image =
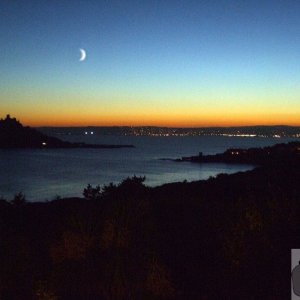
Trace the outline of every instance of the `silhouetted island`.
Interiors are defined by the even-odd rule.
[[[16,118],[12,118],[8,114],[5,119],[0,119],[0,149],[25,148],[126,148],[131,148],[135,146],[131,145],[119,145],[97,144],[73,143],[61,140],[57,138],[48,136],[34,129],[29,127],[24,127]]]

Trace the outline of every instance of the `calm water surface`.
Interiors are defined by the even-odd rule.
[[[146,176],[146,184],[151,186],[186,180],[190,181],[202,179],[206,179],[219,173],[231,173],[248,170],[253,167],[247,165],[207,164],[177,163],[170,161],[158,160],[162,158],[175,158],[197,154],[201,151],[205,154],[212,154],[224,151],[230,147],[240,147],[244,148],[271,145],[281,142],[286,142],[290,139],[254,138],[224,137],[141,137],[81,135],[82,136],[60,136],[60,138],[71,141],[82,141],[88,143],[133,144],[137,148],[109,149],[52,149],[30,150],[0,150],[0,196],[11,199],[15,193],[22,191],[30,201],[36,201],[51,200],[57,195],[64,197],[69,196],[81,196],[83,188],[89,183],[94,185],[98,184],[102,185],[112,182],[117,183],[129,176],[137,175]]]

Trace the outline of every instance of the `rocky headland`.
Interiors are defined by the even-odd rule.
[[[131,148],[135,146],[131,145],[120,145],[98,144],[74,143],[63,141],[57,138],[46,135],[33,128],[23,126],[16,118],[12,118],[8,114],[5,119],[0,119],[0,149],[32,148],[36,149],[41,148],[107,148]]]

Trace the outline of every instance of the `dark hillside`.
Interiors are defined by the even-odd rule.
[[[119,185],[111,185],[100,188],[88,186],[84,191],[85,198],[62,199],[46,203],[28,203],[24,201],[0,201],[0,262],[0,299],[200,299],[290,299],[290,248],[300,248],[300,162],[295,155],[291,164],[276,163],[263,166],[247,172],[230,175],[220,175],[205,181],[169,184],[154,188],[144,187],[143,178],[134,177],[126,179]]]
[[[131,145],[99,145],[80,143],[72,143],[61,140],[57,138],[48,136],[34,129],[29,127],[25,127],[18,121],[14,118],[11,118],[8,114],[5,119],[0,119],[0,149],[29,148],[113,148],[130,147],[134,147]]]

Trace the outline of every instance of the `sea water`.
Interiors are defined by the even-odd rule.
[[[216,163],[210,163],[200,164],[185,162],[180,163],[168,160],[160,160],[164,158],[178,158],[185,156],[198,155],[199,151],[205,154],[213,154],[222,152],[231,147],[238,148],[260,147],[288,141],[291,139],[261,138],[233,137],[199,136],[188,137],[115,136],[92,135],[64,135],[59,137],[73,142],[79,142],[107,144],[133,144],[136,148],[98,149],[52,149],[0,150],[0,196],[10,200],[17,192],[23,192],[29,201],[42,201],[51,200],[58,196],[65,197],[82,196],[83,189],[89,184],[102,186],[111,182],[118,183],[129,176],[146,176],[145,184],[151,186],[157,186],[165,183],[178,182],[185,180],[192,181],[209,178],[220,173],[232,173],[249,170],[254,167],[247,165],[236,165]]]

